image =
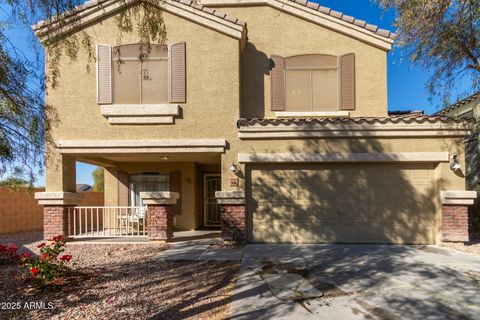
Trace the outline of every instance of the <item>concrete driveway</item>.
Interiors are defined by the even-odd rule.
[[[398,319],[480,319],[480,258],[448,249],[432,246],[342,245],[266,245],[255,244],[246,246],[244,250],[240,275],[234,290],[232,319]]]

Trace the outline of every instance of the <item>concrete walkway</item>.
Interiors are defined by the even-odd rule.
[[[217,239],[206,239],[202,240],[186,241],[169,243],[169,249],[165,250],[158,256],[154,258],[154,260],[167,261],[206,261],[229,262],[240,262],[243,254],[243,247],[226,247],[221,245],[222,242]]]
[[[345,245],[254,245],[245,246],[239,278],[234,292],[232,308],[232,319],[381,319],[480,319],[480,258],[448,249],[431,246]]]

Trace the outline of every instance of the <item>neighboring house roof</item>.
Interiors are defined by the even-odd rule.
[[[267,118],[259,119],[256,118],[252,119],[247,119],[243,118],[238,120],[237,127],[250,126],[258,124],[261,125],[270,125],[281,124],[285,125],[296,124],[330,123],[335,124],[372,124],[403,123],[407,124],[412,123],[433,123],[431,124],[440,123],[460,123],[465,122],[465,120],[443,116],[427,116],[415,114],[386,117],[361,117],[339,118],[299,118],[271,119]]]
[[[437,115],[447,115],[453,112],[457,109],[463,106],[476,100],[479,100],[480,103],[480,91],[479,91],[475,93],[462,100],[459,101],[435,113]]]
[[[87,184],[76,184],[76,190],[79,191],[84,192],[88,191],[92,191],[93,190],[92,186],[91,186]]]
[[[40,39],[50,36],[50,33],[57,32],[54,36],[59,36],[72,30],[65,27],[65,22],[61,25],[57,22],[60,20],[70,19],[74,27],[82,27],[119,11],[130,5],[141,2],[138,0],[127,0],[123,1],[115,0],[90,0],[79,6],[70,12],[61,14],[49,21],[42,21],[33,26],[34,31]],[[246,32],[245,23],[236,18],[229,16],[218,11],[204,6],[193,3],[191,0],[165,0],[158,6],[163,10],[180,16],[216,30],[220,32],[242,40],[246,39]]]
[[[396,34],[388,30],[382,29],[375,25],[367,23],[366,21],[353,17],[327,7],[322,6],[317,3],[304,0],[200,0],[201,3],[208,6],[228,6],[257,5],[265,4],[291,14],[320,24],[328,28],[334,29],[340,32],[350,34],[358,37],[359,35],[354,33],[357,31],[361,33],[365,36],[373,37],[384,42],[382,43],[374,40],[373,44],[389,50],[393,41],[396,37]],[[324,19],[323,21],[318,21],[319,18]],[[367,41],[363,36],[361,39]]]

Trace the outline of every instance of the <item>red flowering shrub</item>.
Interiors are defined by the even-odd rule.
[[[67,254],[61,255],[65,250],[65,239],[61,236],[57,236],[52,238],[50,243],[43,243],[38,246],[40,250],[40,255],[37,257],[32,257],[30,253],[18,254],[17,255],[18,247],[13,244],[9,244],[6,246],[0,245],[0,259],[18,260],[23,273],[22,278],[26,280],[42,286],[52,284],[63,284],[63,278],[71,269],[66,265],[71,261],[72,256]]]
[[[62,276],[69,271],[69,269],[66,264],[72,259],[72,255],[65,255],[59,256],[65,251],[65,239],[61,236],[56,236],[51,239],[51,244],[43,243],[38,246],[40,249],[40,256],[34,259],[22,259],[22,266],[25,270],[24,275],[26,279],[34,282],[40,285],[57,284],[63,283]]]
[[[19,259],[19,255],[17,254],[18,248],[15,244],[11,243],[10,243],[6,245],[4,245],[0,244],[0,263],[10,263]]]

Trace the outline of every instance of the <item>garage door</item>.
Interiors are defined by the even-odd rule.
[[[283,243],[435,243],[436,225],[436,198],[433,165],[400,165],[384,164],[344,165],[288,165],[253,166],[247,167],[247,200],[249,223],[249,239],[254,242]]]

